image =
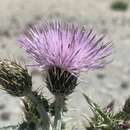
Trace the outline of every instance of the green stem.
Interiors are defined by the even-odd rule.
[[[51,128],[50,124],[51,126],[50,121],[48,114],[45,109],[43,104],[40,103],[36,96],[35,97],[33,93],[29,93],[27,96],[33,103],[36,107],[38,112],[39,112],[42,122],[42,130],[50,130],[50,126]]]
[[[61,130],[62,124],[62,118],[64,103],[64,96],[56,96],[55,99],[55,113],[54,126],[54,130]]]

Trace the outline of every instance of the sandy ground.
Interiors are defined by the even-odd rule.
[[[44,19],[57,19],[57,18],[68,21],[76,22],[89,28],[93,27],[95,30],[101,34],[106,34],[108,39],[113,41],[114,45],[114,51],[113,56],[114,60],[112,64],[107,66],[104,70],[85,73],[81,75],[81,82],[73,94],[70,96],[71,100],[69,106],[76,109],[76,110],[70,112],[74,118],[78,123],[81,119],[81,113],[88,113],[88,108],[82,95],[81,92],[85,92],[87,94],[95,101],[102,106],[104,106],[111,101],[115,100],[116,107],[115,110],[119,110],[123,104],[125,100],[130,94],[130,32],[130,8],[125,12],[112,11],[110,8],[110,5],[113,0],[51,0],[3,0],[5,1],[0,0],[0,4],[0,57],[10,57],[28,64],[32,60],[26,55],[24,51],[20,49],[17,40],[18,36],[23,28],[30,23],[37,22]],[[12,124],[16,124],[22,120],[22,113],[19,105],[20,100],[10,96],[4,92],[0,92],[0,127]],[[45,86],[41,83],[41,79],[38,77],[34,77],[32,82],[35,82],[34,86]],[[130,4],[130,0],[126,1]]]

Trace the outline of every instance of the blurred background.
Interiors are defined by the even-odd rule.
[[[91,114],[85,101],[81,93],[84,92],[92,98],[96,102],[103,107],[109,103],[114,100],[115,102],[115,112],[121,109],[125,101],[130,94],[130,0],[3,0],[5,1],[0,0],[0,57],[15,59],[21,63],[28,64],[31,60],[21,48],[20,50],[17,39],[23,28],[27,25],[32,23],[36,23],[40,21],[55,19],[60,19],[64,21],[72,22],[77,23],[84,25],[88,28],[94,28],[94,30],[100,34],[105,34],[108,40],[113,41],[114,45],[113,51],[113,57],[114,61],[103,70],[94,71],[90,71],[86,73],[81,74],[80,83],[77,87],[75,91],[70,97],[69,107],[75,110],[70,110],[69,115],[75,120],[79,123],[82,119],[82,113]],[[12,97],[0,90],[0,127],[20,123],[23,119],[23,115],[19,98]],[[32,75],[34,75],[33,80],[33,86],[35,90],[37,86],[38,87],[45,87],[45,85],[42,81],[41,75],[39,71],[35,70],[31,70]]]

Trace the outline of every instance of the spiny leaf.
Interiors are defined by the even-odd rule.
[[[31,130],[35,130],[35,128],[37,125],[41,125],[42,124],[42,120],[40,116],[40,114],[37,109],[37,104],[33,105],[35,104],[28,98],[24,98],[22,99],[24,106],[23,111],[24,109],[25,117],[27,122],[21,125],[25,126],[23,125],[25,125],[31,129]],[[48,100],[42,96],[43,95],[36,93],[38,92],[32,92],[35,97],[36,97],[38,102],[37,103],[43,104],[45,107],[46,112],[50,111],[49,110]]]
[[[121,122],[116,118],[115,117],[112,111],[107,111],[104,109],[102,109],[87,96],[88,95],[83,94],[83,95],[85,98],[90,107],[94,114],[94,117],[90,118],[89,125],[90,126],[85,126],[86,128],[86,130],[116,130],[114,129],[116,124],[118,126],[120,125],[117,123]],[[123,129],[117,129],[120,130],[125,130]]]
[[[107,122],[111,122],[111,118],[110,120],[109,116],[106,115],[108,114],[104,112],[106,111],[104,111],[95,103],[86,95],[84,93],[83,95],[90,106],[91,109],[95,115],[96,116],[100,116]]]

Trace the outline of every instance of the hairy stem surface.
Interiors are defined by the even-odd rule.
[[[55,113],[54,126],[54,130],[61,130],[62,124],[62,118],[64,103],[64,96],[56,96],[55,99]]]

